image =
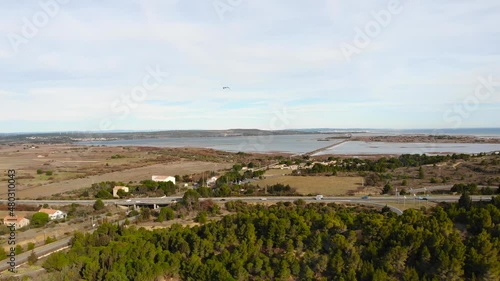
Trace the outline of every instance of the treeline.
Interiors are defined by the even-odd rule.
[[[200,194],[200,196],[205,198],[216,197],[225,197],[246,195],[255,196],[263,195],[280,196],[288,196],[297,195],[295,188],[290,187],[290,185],[286,185],[278,183],[273,185],[267,185],[266,187],[262,187],[258,185],[247,184],[239,185],[229,185],[225,184],[211,188],[209,187],[200,187],[195,190]]]
[[[307,204],[303,201],[280,203],[272,206],[250,205],[240,202],[226,202],[226,208],[237,213],[212,222],[189,228],[174,224],[171,228],[148,231],[143,228],[104,225],[91,234],[76,234],[71,242],[72,246],[68,253],[54,253],[42,266],[54,275],[50,277],[56,279],[62,276],[70,280],[152,280],[172,277],[183,280],[413,280],[500,280],[500,196],[495,197],[491,202],[472,203],[464,196],[459,204],[447,204],[438,207],[427,213],[409,208],[399,217],[385,208],[382,212],[359,207],[346,208],[333,204]],[[465,224],[465,227],[455,228],[456,223]]]
[[[494,189],[488,186],[486,187],[478,188],[478,185],[474,183],[470,184],[455,184],[450,190],[450,192],[456,192],[461,194],[466,193],[473,195],[492,195],[496,193],[500,194],[500,185],[499,187]]]
[[[439,163],[445,161],[462,159],[467,161],[471,156],[467,154],[461,154],[428,156],[424,154],[421,155],[417,154],[404,154],[397,157],[391,157],[389,158],[383,157],[376,160],[355,158],[345,159],[330,157],[329,156],[328,161],[336,161],[335,164],[324,165],[316,162],[311,168],[300,170],[301,174],[309,174],[330,173],[335,174],[338,172],[370,172],[383,173],[387,171],[402,167],[418,167],[424,165],[430,165]]]
[[[143,180],[138,184],[134,185],[126,184],[122,182],[109,181],[91,184],[90,192],[87,190],[81,193],[80,197],[89,197],[91,193],[93,197],[101,199],[113,199],[113,188],[116,186],[129,186],[129,193],[119,190],[116,194],[121,198],[125,198],[129,195],[137,195],[158,196],[162,196],[164,195],[169,196],[175,194],[177,190],[177,186],[171,182],[158,182],[151,180]]]

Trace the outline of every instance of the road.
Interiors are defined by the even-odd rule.
[[[34,249],[35,254],[39,257],[56,251],[61,250],[69,246],[69,244],[71,237],[67,237],[49,244],[38,247]],[[28,257],[31,253],[31,251],[27,251],[23,253],[15,256],[15,262],[16,266],[20,265],[27,262]],[[6,263],[10,260],[7,259],[0,262],[0,272],[1,272],[10,268],[10,265]]]
[[[59,240],[52,243],[35,248],[34,251],[37,257],[40,258],[44,256],[64,249],[69,247],[69,243],[73,235]],[[16,256],[16,266],[20,265],[27,262],[28,257],[31,253],[31,251],[26,251],[26,252]],[[10,268],[10,265],[6,263],[10,260],[7,259],[0,261],[0,273]],[[137,215],[136,217],[132,217],[124,219],[113,223],[118,223],[119,225],[123,224],[127,219],[129,222],[133,222],[137,219]],[[86,233],[92,233],[96,228],[86,231]]]
[[[114,204],[126,206],[139,205],[151,205],[156,204],[163,205],[173,203],[182,199],[182,197],[176,196],[170,197],[158,197],[138,198],[102,200],[106,204]],[[310,202],[317,202],[316,197],[300,196],[271,196],[267,197],[263,196],[259,197],[224,197],[200,198],[201,201],[207,200],[211,200],[216,202],[221,201],[232,201],[239,200],[247,202],[253,202],[260,201],[264,198],[269,201],[294,201],[300,199]],[[95,200],[16,200],[16,204],[37,205],[47,204],[52,205],[67,205],[72,204],[91,205],[95,203]],[[359,196],[324,196],[322,201],[340,202],[345,201],[354,201],[365,202],[366,200],[361,200]],[[458,201],[461,195],[434,195],[428,199],[437,202],[443,201],[447,202]],[[399,198],[395,196],[372,196],[367,200],[372,201],[393,202],[401,200],[401,195]],[[477,201],[491,197],[486,195],[473,195],[472,198]],[[2,199],[0,203],[6,204],[9,201]]]

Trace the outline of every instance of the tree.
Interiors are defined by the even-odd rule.
[[[461,207],[465,208],[466,210],[470,210],[470,209],[472,205],[472,200],[468,192],[464,192],[460,198],[458,202],[458,206]]]
[[[186,174],[187,175],[183,175],[182,178],[182,182],[188,183],[186,182],[191,182],[192,180],[190,176]]]
[[[388,194],[392,192],[392,188],[393,189],[391,184],[389,183],[387,183],[384,187],[382,193],[383,194]]]
[[[32,249],[30,256],[29,254],[28,259],[28,264],[31,265],[35,264],[37,262],[38,258]]]
[[[195,218],[194,221],[199,223],[202,224],[206,223],[207,221],[207,213],[204,211],[200,212],[199,213]]]
[[[36,171],[38,175],[39,175],[43,174],[43,170],[41,169],[37,169],[37,171]]]
[[[104,209],[105,207],[105,206],[102,200],[101,199],[97,199],[94,204],[93,206],[94,210],[98,211]]]
[[[35,248],[35,244],[33,242],[29,242],[27,245],[27,250],[33,250]]]
[[[15,250],[16,255],[18,255],[24,252],[23,247],[20,245],[16,245]]]
[[[124,190],[123,189],[119,189],[117,192],[117,194],[120,198],[124,198],[126,197],[128,193]]]
[[[165,220],[170,220],[174,219],[175,215],[174,210],[173,210],[169,207],[164,207],[160,209],[160,212],[157,220],[158,222],[162,222]]]
[[[238,172],[242,170],[242,165],[238,164],[234,164],[232,168],[232,169],[234,172]]]
[[[35,227],[42,227],[46,225],[49,221],[49,215],[46,213],[40,212],[34,213],[31,219],[31,225],[33,225]]]
[[[422,166],[420,166],[419,171],[418,177],[419,179],[423,179],[425,178],[425,174]]]
[[[186,191],[183,197],[183,201],[182,202],[189,210],[196,209],[198,208],[199,204],[199,202],[200,194],[194,190],[190,189],[191,190]]]
[[[99,190],[95,196],[96,198],[107,199],[112,199],[113,197],[113,195],[109,192],[106,190],[102,190],[104,189],[100,190]]]
[[[66,266],[70,263],[70,261],[67,254],[63,252],[57,252],[52,254],[51,254],[43,264],[42,267],[44,267],[48,272],[59,271],[60,271]]]
[[[3,247],[0,247],[0,260],[5,260],[3,259],[7,258],[7,253]]]

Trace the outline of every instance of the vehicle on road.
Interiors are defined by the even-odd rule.
[[[260,200],[262,201],[266,201],[268,199],[266,198],[261,198]]]
[[[370,197],[366,196],[362,196],[361,199],[368,199]]]
[[[131,199],[127,199],[129,200],[126,200],[126,202],[131,202]]]
[[[322,200],[323,199],[323,195],[316,195],[315,199],[318,200]]]

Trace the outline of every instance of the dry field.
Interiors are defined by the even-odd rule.
[[[292,170],[288,169],[270,169],[265,172],[265,176],[268,177],[273,176],[277,176],[288,175],[292,173]]]
[[[255,184],[259,184],[260,186],[271,185],[279,183],[287,185],[287,184],[296,189],[297,192],[304,195],[311,194],[321,194],[327,196],[345,195],[358,189],[361,185],[362,181],[362,177],[348,177],[326,176],[277,176],[268,178],[255,182]]]
[[[198,173],[206,171],[215,171],[232,167],[230,163],[217,163],[205,161],[187,160],[173,157],[159,158],[158,149],[152,149],[136,147],[127,148],[123,147],[90,147],[67,145],[18,145],[14,146],[0,145],[0,182],[6,182],[7,169],[15,169],[17,177],[17,188],[16,198],[30,198],[34,199],[83,188],[89,187],[94,183],[105,181],[137,182],[146,179],[150,179],[152,174],[163,175],[180,175]],[[0,197],[6,198],[8,189],[3,187],[0,191]],[[47,175],[45,171],[52,171],[52,175]],[[38,174],[37,169],[41,169],[44,173]]]

